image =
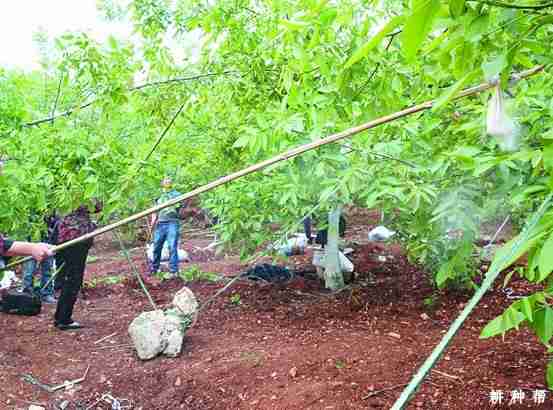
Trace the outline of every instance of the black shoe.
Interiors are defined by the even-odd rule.
[[[55,326],[60,330],[76,330],[84,328],[84,326],[79,323],[75,321],[72,322],[68,324],[66,324],[56,323]]]

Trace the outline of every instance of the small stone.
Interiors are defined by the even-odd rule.
[[[430,318],[426,313],[422,313],[420,316],[422,320],[426,321],[430,319]]]
[[[101,375],[100,379],[100,383],[102,384],[106,382],[107,381],[107,377],[105,375]]]
[[[275,396],[274,394],[272,397],[271,395],[271,400],[276,400],[277,398],[276,394]]]
[[[36,405],[30,405],[28,409],[29,410],[47,410],[44,407]]]
[[[387,334],[389,335],[388,336],[398,339],[401,339],[401,336],[397,333],[391,332]]]
[[[276,378],[277,377],[277,373],[275,372],[274,371],[271,375],[272,378]]]
[[[174,384],[175,387],[180,387],[182,383],[182,381],[180,377],[177,377]]]
[[[174,297],[172,303],[177,309],[181,315],[193,315],[197,311],[199,306],[196,298],[193,292],[187,287],[183,287]]]
[[[296,367],[292,367],[289,372],[289,375],[293,378],[295,378],[297,375],[297,371],[298,371]]]

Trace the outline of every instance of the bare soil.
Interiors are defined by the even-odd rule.
[[[358,223],[350,224],[348,238],[357,242],[352,258],[358,273],[356,280],[348,289],[336,294],[326,293],[318,280],[297,276],[286,284],[270,284],[245,280],[238,282],[203,311],[195,327],[188,330],[182,355],[176,359],[160,358],[145,362],[139,360],[131,347],[127,329],[133,318],[150,307],[123,255],[116,249],[99,243],[87,268],[87,285],[77,303],[74,317],[89,327],[78,332],[62,332],[53,328],[53,306],[46,306],[38,317],[0,315],[0,409],[27,409],[32,402],[51,410],[65,399],[70,402],[68,409],[111,409],[107,403],[94,404],[105,393],[132,401],[132,408],[145,410],[172,409],[389,409],[413,374],[434,348],[471,295],[434,291],[425,272],[409,263],[398,245],[379,247],[362,243],[368,228],[367,219],[376,215],[360,215]],[[547,361],[545,349],[531,333],[525,330],[507,334],[505,338],[478,339],[481,328],[511,303],[498,285],[484,299],[469,319],[409,405],[407,409],[424,409],[553,408],[553,399],[548,392],[545,405],[535,405],[532,395],[536,389],[545,389],[544,371]],[[200,236],[190,239],[184,233],[184,246],[201,269],[231,276],[245,269],[235,256],[215,255],[207,247],[213,238]],[[169,304],[175,292],[185,284],[179,279],[161,281],[147,278],[148,287],[156,303],[161,306]],[[88,365],[91,370],[83,383],[56,393],[48,393],[22,380],[21,374],[31,374],[43,383],[56,384],[81,377]],[[202,303],[223,286],[224,282],[186,282]],[[134,263],[142,273],[146,270],[143,248],[131,250]],[[517,294],[524,295],[534,291],[525,282],[515,279],[510,285]],[[526,396],[523,405],[509,405],[511,390],[522,389]],[[310,254],[290,258],[290,266],[297,268],[309,266]],[[491,405],[491,390],[503,390],[503,405]],[[125,276],[123,283],[98,283],[98,278],[115,275]],[[392,256],[385,262],[378,262],[377,254]]]

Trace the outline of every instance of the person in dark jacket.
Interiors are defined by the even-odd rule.
[[[83,283],[84,275],[88,253],[93,243],[92,238],[56,252],[56,262],[58,269],[60,269],[57,280],[61,287],[61,292],[55,314],[55,326],[61,330],[76,330],[84,327],[80,324],[72,319],[74,306]],[[81,206],[73,212],[60,219],[56,228],[57,244],[61,244],[79,237],[95,230],[97,226],[92,221],[90,217],[90,212],[86,206]],[[95,213],[99,213],[102,208],[101,202],[96,202],[95,207]]]

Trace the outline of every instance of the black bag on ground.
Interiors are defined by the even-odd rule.
[[[6,313],[29,316],[38,315],[41,311],[42,304],[39,297],[33,294],[22,292],[18,292],[14,290],[9,290],[2,295],[2,299],[0,304],[0,308],[2,312]]]
[[[291,272],[285,267],[263,263],[265,264],[256,265],[245,272],[241,275],[253,280],[264,280],[268,282],[282,282],[290,280],[293,276]]]

